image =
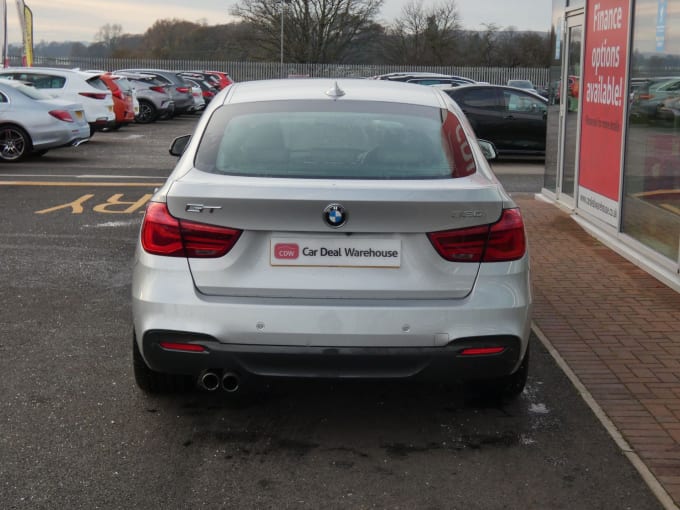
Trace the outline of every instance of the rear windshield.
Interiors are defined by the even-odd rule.
[[[19,92],[32,99],[41,100],[48,100],[53,99],[49,95],[34,87],[21,84],[15,87]]]
[[[103,90],[109,90],[103,80],[102,80],[98,77],[93,77],[86,80],[88,84],[95,88]]]
[[[214,112],[201,139],[194,164],[197,168],[206,172],[244,176],[295,178],[368,179],[440,179],[471,175],[476,169],[468,142],[458,119],[446,109],[393,103],[321,100],[317,101],[277,101],[239,104],[223,106]]]

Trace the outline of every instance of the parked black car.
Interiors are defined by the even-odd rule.
[[[470,122],[478,138],[487,140],[494,144],[499,157],[516,155],[523,156],[545,156],[547,107],[549,102],[542,96],[513,87],[478,84],[458,86],[444,91],[458,103]]]

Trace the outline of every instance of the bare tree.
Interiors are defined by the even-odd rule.
[[[481,33],[481,43],[479,48],[482,61],[481,63],[486,66],[492,66],[496,64],[499,59],[497,51],[498,49],[498,34],[500,27],[493,23],[484,23],[485,31]]]
[[[113,24],[107,23],[101,27],[95,36],[95,41],[103,46],[108,52],[112,52],[115,50],[116,46],[122,35],[122,26],[119,24]]]
[[[428,65],[445,65],[456,63],[456,48],[461,28],[461,18],[458,11],[455,0],[451,0],[425,8],[421,0],[413,0],[402,8],[401,16],[397,18],[388,33],[390,43],[387,48],[387,58],[394,63]]]
[[[239,17],[255,29],[255,43],[259,45],[269,59],[278,60],[281,43],[281,23],[283,25],[285,60],[295,62],[326,63],[344,62],[349,56],[354,45],[359,41],[364,41],[368,35],[375,33],[374,21],[384,0],[241,0],[232,10],[232,14]]]

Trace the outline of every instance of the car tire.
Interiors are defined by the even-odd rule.
[[[148,367],[141,354],[137,342],[136,335],[133,334],[133,368],[136,385],[144,392],[150,394],[162,394],[175,393],[185,391],[192,387],[192,380],[191,376],[164,373],[155,371]]]
[[[0,160],[6,162],[16,162],[25,158],[31,153],[32,145],[31,139],[25,130],[17,126],[10,125],[0,126]]]
[[[156,107],[150,101],[144,100],[139,100],[139,112],[135,118],[135,122],[141,124],[146,124],[154,122],[157,118],[158,115]]]
[[[523,392],[528,378],[530,354],[529,346],[527,346],[526,352],[519,367],[514,373],[501,377],[475,384],[470,386],[473,392],[479,392],[481,397],[496,400],[507,399],[511,400],[517,397]]]

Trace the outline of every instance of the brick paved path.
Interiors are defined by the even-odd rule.
[[[531,250],[534,297],[534,321],[615,425],[632,448],[647,466],[675,502],[680,506],[680,295],[605,246],[585,232],[570,216],[551,204],[531,199],[517,199],[524,216]]]

